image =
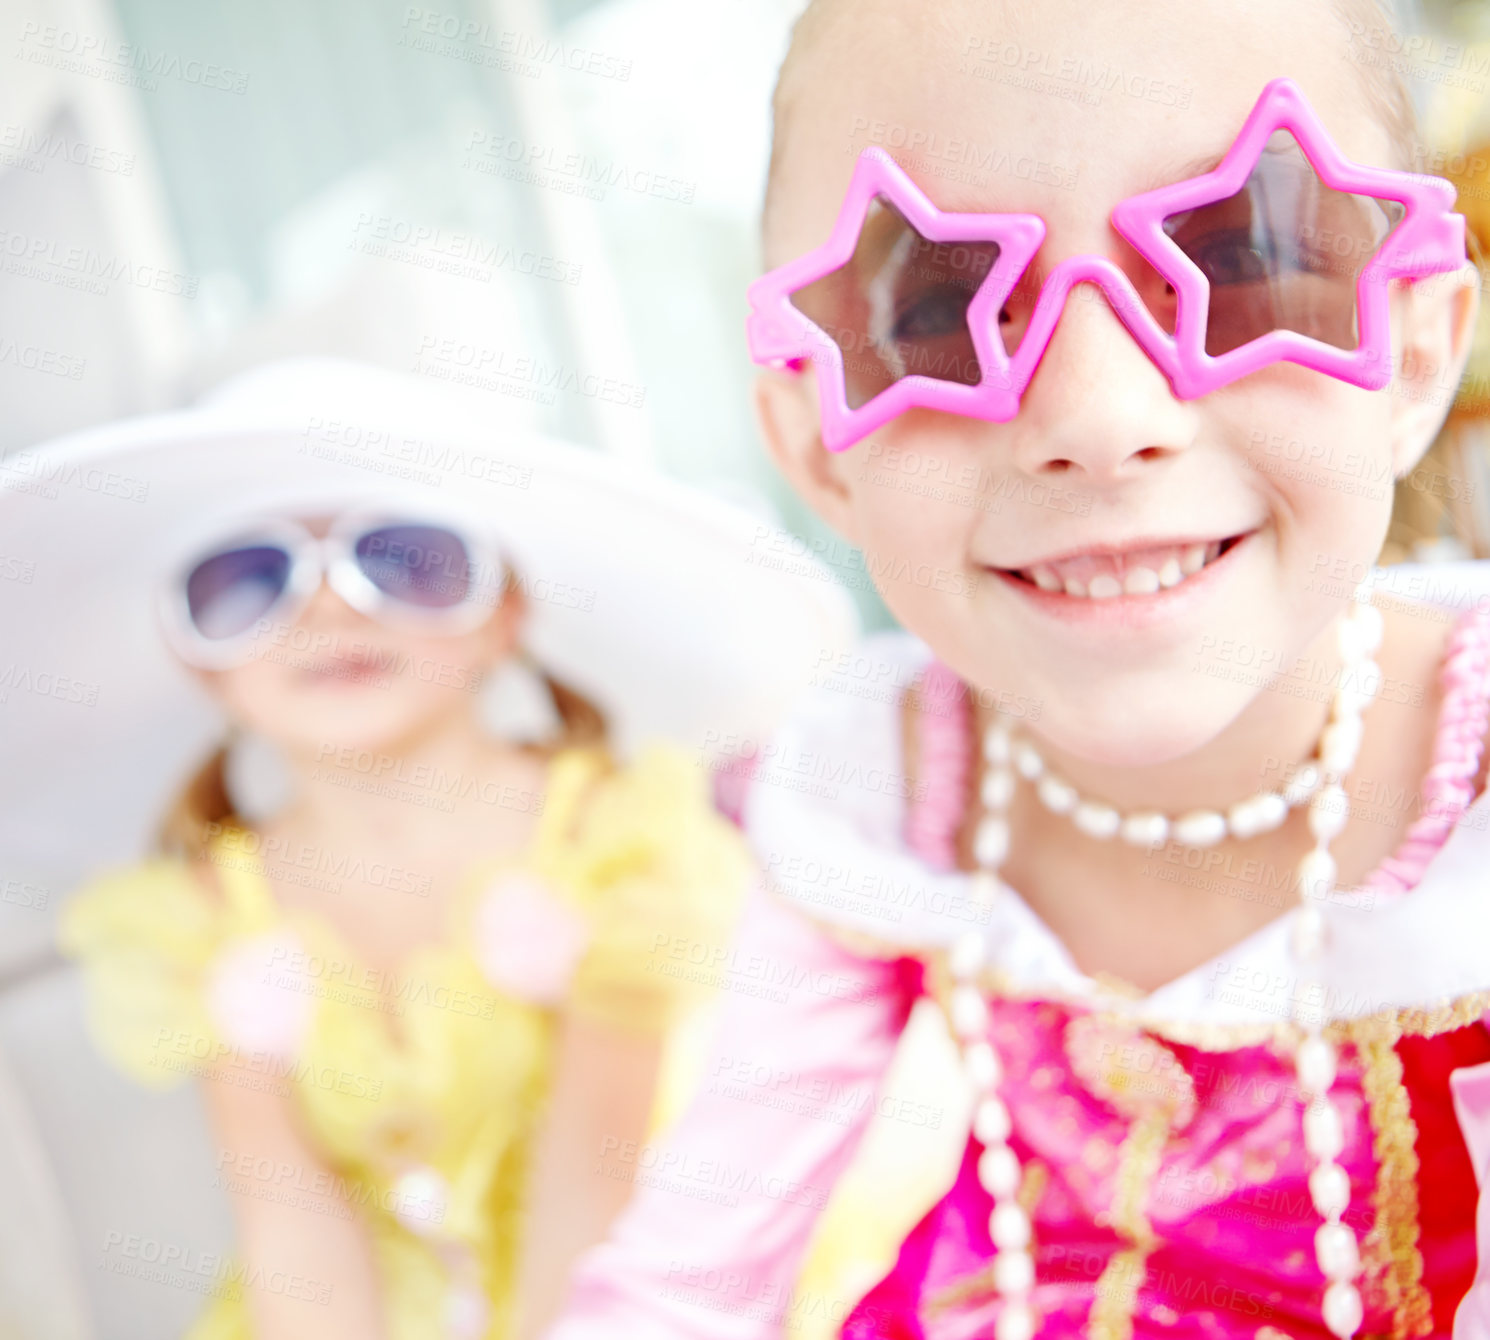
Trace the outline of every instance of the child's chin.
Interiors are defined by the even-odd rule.
[[[1205,750],[1241,713],[1254,695],[1236,685],[1198,689],[1187,674],[1154,686],[1153,696],[1120,710],[1084,709],[1068,704],[1047,703],[1039,719],[1027,727],[1058,751],[1099,765],[1128,769],[1160,766]],[[1016,730],[1026,729],[1023,722],[1012,722]]]
[[[381,755],[389,758],[417,736],[422,719],[419,714],[397,712],[386,702],[369,701],[373,692],[359,693],[348,693],[346,702],[330,707],[323,704],[314,710],[304,707],[281,714],[276,722],[275,735],[284,746],[299,755],[334,766],[348,766],[353,755]]]

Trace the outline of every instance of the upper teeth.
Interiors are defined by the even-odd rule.
[[[1020,574],[1046,592],[1063,591],[1072,597],[1102,600],[1124,595],[1147,595],[1178,585],[1217,557],[1221,541],[1185,546],[1163,546],[1119,555],[1088,555],[1057,563],[1037,565],[1029,569],[1020,570]]]

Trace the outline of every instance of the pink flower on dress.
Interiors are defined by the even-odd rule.
[[[477,1340],[486,1335],[490,1325],[491,1308],[488,1300],[477,1286],[470,1284],[450,1285],[447,1291],[444,1314],[447,1332],[457,1340]]]
[[[305,968],[306,957],[300,939],[290,930],[278,930],[235,942],[224,949],[208,968],[206,988],[207,1009],[222,1039],[239,1050],[268,1053],[283,1058],[293,1058],[298,1052],[310,1020],[312,1006],[311,987]]]
[[[420,1236],[437,1236],[442,1232],[451,1196],[450,1184],[438,1170],[428,1165],[418,1165],[405,1171],[394,1186],[394,1215],[405,1229]]]
[[[544,1005],[555,1005],[563,999],[589,941],[589,927],[584,917],[557,897],[539,878],[527,873],[515,871],[498,877],[483,895],[476,912],[474,929],[475,955],[487,979],[497,988],[516,998]]]

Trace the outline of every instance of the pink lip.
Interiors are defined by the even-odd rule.
[[[361,657],[332,657],[305,667],[304,672],[307,677],[318,683],[342,683],[358,685],[373,681],[377,677],[378,667],[374,661]]]
[[[1056,564],[1084,557],[1116,557],[1158,548],[1186,548],[1196,545],[1202,546],[1223,541],[1237,535],[1249,533],[1241,530],[1230,530],[1217,534],[1183,537],[1143,537],[1114,544],[1100,544],[1064,551],[1014,564],[987,565],[997,571],[1026,571],[1038,566]]]
[[[1107,630],[1142,629],[1186,616],[1196,605],[1209,598],[1218,581],[1225,580],[1236,565],[1235,559],[1254,538],[1256,531],[1249,532],[1207,566],[1178,585],[1147,595],[1121,595],[1105,600],[1073,597],[1061,592],[1049,592],[997,568],[986,569],[1041,614],[1075,628]],[[1080,553],[1113,552],[1104,550],[1084,550]]]

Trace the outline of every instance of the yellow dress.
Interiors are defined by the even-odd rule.
[[[211,840],[216,891],[179,861],[157,860],[98,880],[69,901],[62,912],[61,946],[83,964],[92,1032],[105,1054],[143,1084],[165,1088],[206,1070],[291,1094],[302,1125],[334,1176],[330,1180],[225,1163],[220,1180],[234,1194],[293,1197],[306,1211],[346,1215],[349,1203],[371,1228],[392,1340],[445,1340],[456,1334],[502,1340],[510,1334],[525,1167],[548,1084],[560,1008],[626,1031],[661,1031],[698,987],[667,971],[666,942],[722,944],[732,928],[750,868],[743,840],[710,806],[706,773],[680,751],[659,744],[612,771],[599,751],[572,749],[554,756],[536,835],[523,857],[481,862],[462,884],[454,942],[415,950],[395,973],[363,969],[325,918],[278,907],[249,834],[228,828]],[[535,883],[560,913],[554,927],[579,926],[575,963],[557,998],[492,981],[492,921],[532,933]],[[248,1340],[244,1268],[228,1262],[189,1340]]]

